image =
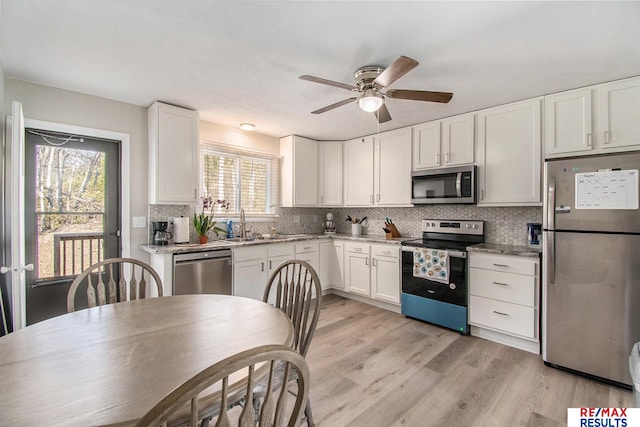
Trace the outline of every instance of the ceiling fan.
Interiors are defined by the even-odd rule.
[[[405,56],[401,56],[386,68],[374,65],[370,65],[359,68],[354,74],[356,82],[355,86],[308,75],[298,77],[301,79],[346,89],[361,95],[343,100],[312,112],[312,114],[319,114],[356,101],[362,110],[366,112],[373,112],[379,123],[383,123],[392,120],[384,101],[386,97],[397,99],[413,100],[430,102],[449,103],[454,93],[397,89],[385,89],[419,64],[416,60]]]

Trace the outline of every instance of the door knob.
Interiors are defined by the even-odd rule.
[[[22,270],[31,271],[35,270],[34,269],[34,267],[33,263],[30,263],[22,267]]]
[[[9,272],[10,270],[10,268],[5,266],[1,266],[0,269],[0,274],[5,274]]]

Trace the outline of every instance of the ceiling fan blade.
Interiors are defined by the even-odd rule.
[[[412,69],[419,65],[419,63],[413,59],[405,56],[401,56],[387,67],[374,81],[374,83],[383,87],[387,87]]]
[[[387,91],[385,95],[391,98],[397,99],[401,99],[423,101],[444,103],[448,103],[452,99],[453,93],[445,92],[422,91],[416,90],[410,90],[392,89]]]
[[[358,89],[354,86],[346,84],[325,79],[313,76],[308,75],[304,75],[299,77],[300,79],[318,83],[328,85],[345,89],[350,90],[356,90]]]
[[[320,114],[338,107],[345,105],[354,101],[358,98],[357,97],[353,97],[338,102],[325,107],[311,112],[313,114]]]
[[[391,120],[391,117],[389,112],[386,106],[386,104],[382,104],[382,105],[379,109],[374,112],[374,114],[379,123],[384,123]]]

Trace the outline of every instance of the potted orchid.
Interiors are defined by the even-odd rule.
[[[224,229],[217,227],[214,218],[214,209],[217,204],[223,209],[227,210],[231,204],[225,200],[214,200],[210,197],[201,197],[202,209],[201,213],[194,213],[193,220],[194,227],[199,237],[200,244],[208,243],[208,237],[207,233],[212,230],[217,234],[220,233],[227,233]]]

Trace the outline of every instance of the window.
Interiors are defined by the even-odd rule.
[[[211,196],[214,200],[223,199],[231,203],[228,211],[217,211],[216,214],[232,213],[239,214],[242,207],[246,214],[251,216],[274,215],[278,200],[279,158],[229,151],[210,146],[203,146],[201,150],[202,184],[202,195],[206,197]]]

